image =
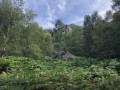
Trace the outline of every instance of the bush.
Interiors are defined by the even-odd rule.
[[[5,60],[7,59],[2,59],[1,57],[0,62],[0,73],[5,72],[10,65],[10,61]]]

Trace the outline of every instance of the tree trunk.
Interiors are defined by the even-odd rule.
[[[3,52],[1,56],[3,58],[5,54],[6,49],[8,41],[8,37],[10,29],[10,25],[8,25],[8,29],[6,34],[5,41],[3,48]]]

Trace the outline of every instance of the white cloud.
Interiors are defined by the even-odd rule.
[[[40,23],[40,27],[41,25],[44,29],[48,29],[49,27],[49,29],[54,28],[54,24],[51,23],[51,22],[48,22],[44,23]]]
[[[95,11],[98,11],[100,16],[104,17],[106,12],[107,11],[111,9],[112,2],[111,1],[113,0],[25,0],[27,4],[26,3],[27,7],[29,5],[34,10],[37,15],[38,13],[38,18],[36,18],[36,22],[40,23],[40,25],[44,28],[52,28],[54,27],[53,22],[58,18],[62,20],[64,22],[62,23],[66,23],[69,24],[74,23],[78,25],[81,25],[82,24],[84,19],[84,15],[88,15],[89,13],[89,15]]]
[[[64,11],[66,8],[66,0],[62,0],[60,4],[58,4],[58,8],[62,11]]]
[[[112,1],[110,0],[96,0],[96,1],[92,7],[91,9],[92,9],[96,10],[100,13],[98,14],[104,18],[106,11],[111,10]]]
[[[103,17],[104,18],[107,10],[103,10],[105,11],[99,11],[99,15]]]
[[[44,0],[44,2],[47,7],[48,11],[48,16],[50,17],[46,18],[50,21],[54,20],[53,19],[53,14],[54,10],[52,10],[50,6],[46,0]]]
[[[74,23],[72,24],[82,25],[83,21],[84,21],[84,17],[80,17],[76,16],[76,17],[72,19],[74,20],[69,21],[69,23],[68,24]]]
[[[47,7],[47,16],[49,16],[44,19],[46,21],[50,21],[48,22],[53,21],[56,19],[55,13],[55,9],[53,9],[50,5],[47,0],[43,0],[44,3]],[[45,10],[45,12],[46,12],[46,11]]]
[[[50,29],[54,28],[54,24],[50,21],[44,20],[40,18],[36,18],[35,21],[36,22],[40,25],[39,26],[43,28],[44,29]]]

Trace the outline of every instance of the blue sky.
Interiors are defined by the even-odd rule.
[[[73,23],[77,25],[81,25],[83,24],[84,16],[85,15],[87,15],[93,13],[94,11],[98,11],[101,16],[104,17],[105,13],[107,10],[111,10],[112,1],[110,0],[24,0],[25,2],[25,6],[28,7],[32,8],[33,11],[38,15],[35,19],[35,21],[39,23],[39,25],[43,27],[45,29],[49,29],[54,28],[54,26],[55,22],[58,18],[62,20],[63,23],[68,24],[69,24]]]

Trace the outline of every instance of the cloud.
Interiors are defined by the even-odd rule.
[[[99,11],[99,15],[103,17],[101,18],[104,18],[107,10],[103,10],[105,11]]]
[[[69,22],[69,23],[78,24],[80,25],[84,20],[84,17],[80,17],[76,16],[78,17],[72,18],[74,19]]]
[[[106,11],[111,10],[112,1],[110,0],[96,0],[96,1],[92,8],[90,8],[96,10],[100,13],[98,14],[104,18],[106,13]]]
[[[43,28],[44,29],[50,29],[54,28],[54,24],[50,21],[41,19],[42,18],[36,18],[35,21],[36,22],[40,25],[39,26]]]
[[[26,2],[26,6],[28,6],[29,5],[35,12],[38,16],[35,20],[36,22],[40,23],[40,25],[44,28],[53,28],[54,26],[55,21],[59,18],[60,19],[64,22],[62,23],[69,24],[73,23],[78,25],[82,25],[84,18],[83,18],[84,16],[89,14],[89,15],[95,11],[98,11],[101,16],[104,17],[107,10],[110,10],[111,8],[112,3],[111,0],[25,0]]]
[[[54,17],[54,9],[51,9],[51,8],[47,1],[45,0],[43,0],[46,6],[47,6],[48,12],[48,16],[50,16],[46,19],[49,21],[50,21],[54,20],[53,15]]]
[[[41,23],[40,26],[41,26],[45,29],[49,29],[54,28],[54,24],[51,23],[51,22],[47,22],[45,23]]]
[[[58,8],[62,11],[64,11],[66,8],[66,0],[62,0],[60,4],[58,4]]]

